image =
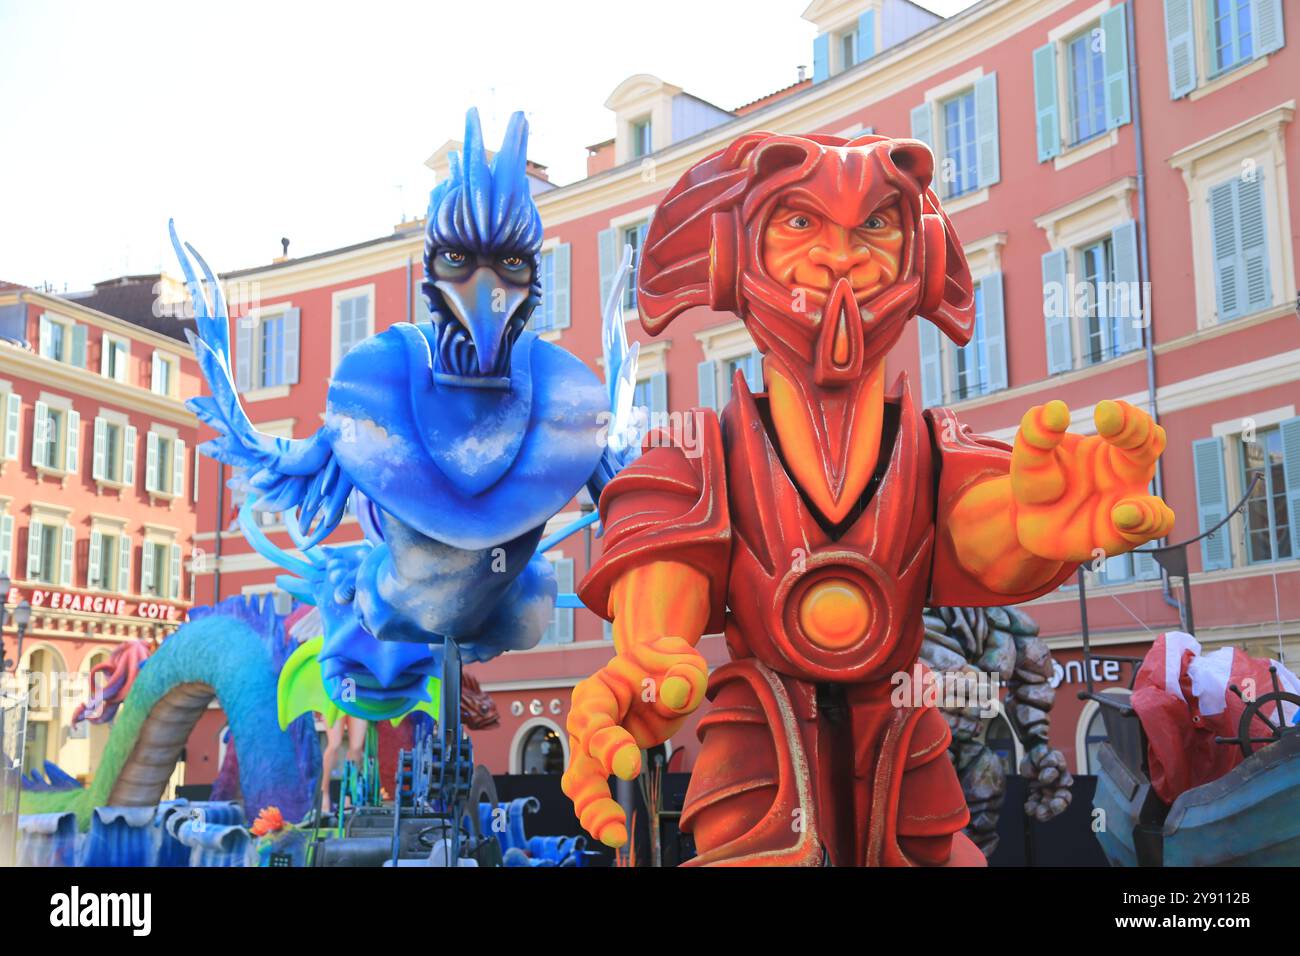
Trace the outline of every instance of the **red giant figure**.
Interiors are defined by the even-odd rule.
[[[640,770],[640,750],[668,738],[708,694],[713,708],[699,721],[701,742],[680,825],[695,836],[700,865],[979,865],[984,857],[960,831],[969,820],[962,791],[947,755],[950,731],[939,711],[896,693],[896,675],[915,672],[925,604],[968,606],[1018,603],[1051,591],[1096,553],[1117,554],[1168,532],[1174,514],[1147,489],[1165,434],[1146,414],[1122,402],[1098,403],[1095,437],[1068,434],[1069,411],[1055,400],[1025,414],[1015,446],[972,435],[947,409],[920,410],[903,375],[886,391],[884,358],[914,315],[933,322],[959,346],[970,340],[974,319],[973,286],[965,256],[931,186],[934,157],[922,142],[879,137],[787,136],[755,131],[688,169],[655,211],[639,266],[638,299],[642,324],[652,336],[695,305],[737,313],[762,353],[766,393],[754,395],[740,374],[722,416],[696,409],[690,427],[650,435],[643,456],[610,483],[600,498],[606,548],[579,588],[585,604],[613,621],[616,657],[575,689],[569,723],[572,760],[563,782],[585,828],[612,847],[627,841],[623,811],[611,798],[606,777],[632,778]],[[710,675],[695,645],[703,634],[724,632],[731,661]]]

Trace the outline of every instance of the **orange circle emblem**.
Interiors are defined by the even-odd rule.
[[[834,650],[850,647],[861,639],[867,632],[872,620],[871,608],[864,592],[857,584],[842,578],[829,578],[811,586],[799,601],[799,622],[802,629],[811,641],[821,647]]]

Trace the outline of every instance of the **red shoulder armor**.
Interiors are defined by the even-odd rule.
[[[714,412],[695,408],[685,419],[694,428],[685,428],[680,442],[666,430],[653,431],[644,441],[642,455],[605,486],[599,502],[603,531],[603,551],[579,585],[578,593],[584,603],[599,615],[608,619],[609,595],[617,579],[629,568],[660,560],[686,563],[703,573],[710,582],[710,617],[707,633],[723,631],[731,539],[724,457],[720,425]]]

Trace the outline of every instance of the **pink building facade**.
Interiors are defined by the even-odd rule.
[[[1184,540],[1215,524],[1251,489],[1250,505],[1216,536],[1190,550],[1197,638],[1208,648],[1235,643],[1260,656],[1300,658],[1300,355],[1296,239],[1300,215],[1300,134],[1293,120],[1300,81],[1300,7],[1280,0],[1038,0],[986,0],[944,21],[903,0],[817,0],[803,14],[818,28],[812,77],[736,110],[721,109],[648,74],[630,77],[608,97],[616,134],[592,149],[589,177],[561,187],[537,177],[535,196],[547,231],[542,263],[545,297],[532,325],[599,371],[600,303],[622,244],[638,245],[655,204],[686,168],[747,130],[914,136],[929,142],[939,160],[937,190],[960,235],[980,291],[977,339],[960,351],[918,322],[888,359],[891,380],[903,374],[926,405],[948,404],[977,431],[1010,441],[1023,412],[1053,398],[1067,402],[1077,432],[1093,432],[1092,409],[1103,398],[1123,398],[1154,413],[1169,435],[1157,486],[1179,516],[1172,540]],[[330,371],[350,345],[392,323],[421,319],[421,222],[368,243],[227,275],[258,290],[257,304],[234,335],[246,404],[253,419],[274,434],[304,438],[319,426]],[[497,772],[555,771],[568,759],[564,724],[571,687],[613,654],[607,626],[589,611],[558,611],[544,644],[473,668],[502,711],[502,726],[474,734],[478,756]],[[761,379],[752,343],[735,318],[696,308],[656,340],[641,332],[628,296],[628,332],[642,348],[639,399],[653,415],[725,403],[734,371]],[[1088,620],[1095,645],[1140,656],[1155,634],[1178,627],[1185,597],[1148,558],[1108,560],[1088,577]],[[1089,772],[1089,743],[1100,731],[1094,707],[1076,700],[1083,681],[1078,590],[1070,585],[1027,606],[1061,663],[1052,739],[1079,772]],[[228,529],[233,514],[214,462],[200,464],[197,545],[213,558],[197,576],[196,601],[271,589],[275,572]],[[580,579],[601,542],[580,535],[550,553],[563,586]],[[697,746],[693,720],[673,739],[673,767],[689,767]],[[720,635],[701,644],[711,664],[726,660]],[[551,523],[556,530],[591,505],[576,501]],[[1097,682],[1111,687],[1128,678],[1100,668]],[[357,538],[356,522],[346,521],[337,540]],[[428,163],[445,169],[445,146]]]
[[[197,367],[176,317],[155,313],[156,303],[180,304],[182,290],[158,276],[136,276],[101,284],[87,294],[57,295],[0,283],[0,409],[4,410],[0,462],[0,573],[12,583],[5,597],[4,655],[22,690],[33,680],[23,769],[40,769],[48,759],[81,779],[92,777],[109,732],[106,725],[69,726],[73,708],[87,695],[89,670],[125,641],[143,640],[157,645],[184,622],[192,601],[196,485],[195,419],[182,402],[201,385]],[[25,600],[32,613],[20,649],[14,611]]]

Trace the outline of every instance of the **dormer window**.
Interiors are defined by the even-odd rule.
[[[616,132],[614,147],[615,166],[640,161],[651,154],[734,118],[733,114],[649,74],[634,74],[619,84],[603,104],[615,114]]]
[[[840,70],[848,69],[857,63],[857,34],[856,29],[843,32],[838,37],[840,48]]]
[[[818,29],[813,46],[813,83],[819,83],[870,60],[889,46],[893,46],[943,20],[940,16],[912,3],[899,3],[895,0],[813,0],[801,15]],[[907,7],[906,15],[900,12],[897,7]]]
[[[630,125],[630,144],[633,158],[643,157],[653,152],[652,128],[651,117],[647,116],[634,121]]]

